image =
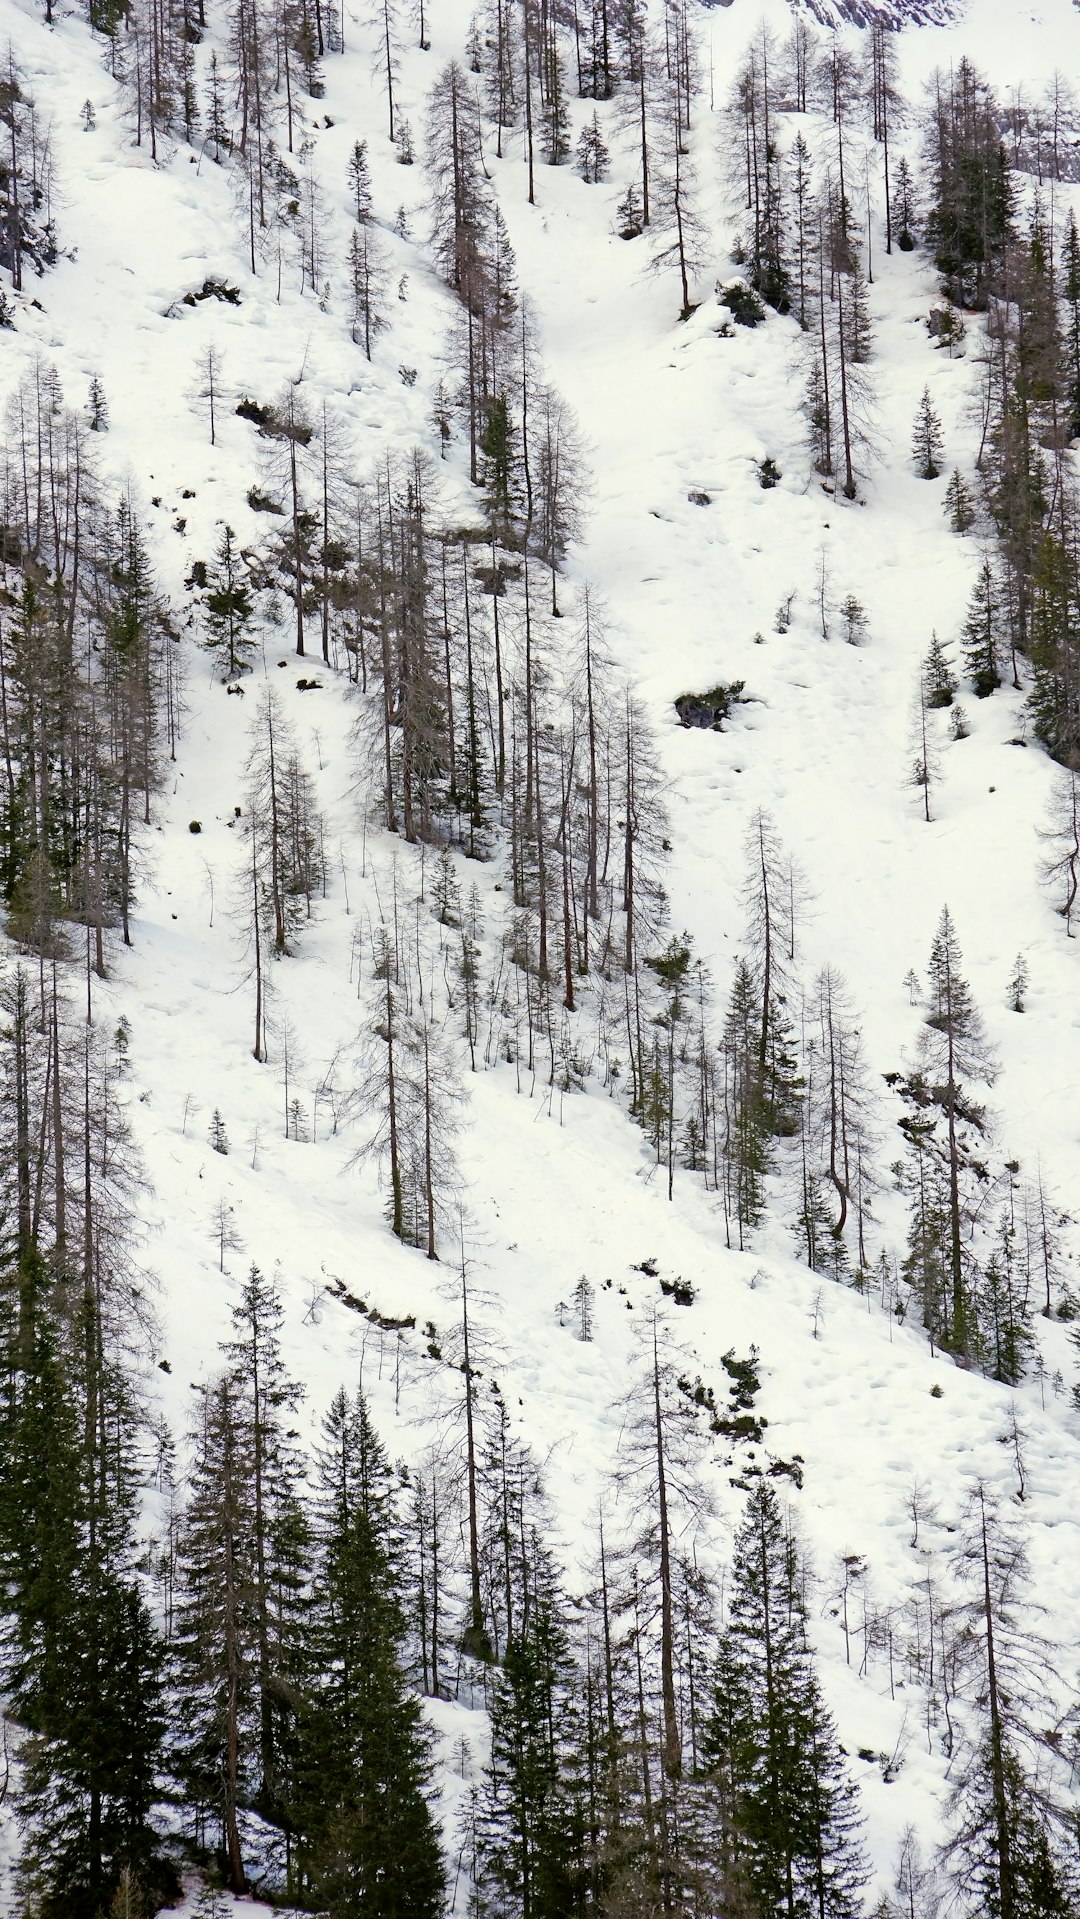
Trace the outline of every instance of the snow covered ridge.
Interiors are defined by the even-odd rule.
[[[971,56],[997,90],[956,79],[939,127],[947,156],[967,104],[982,167],[1020,70],[1041,100],[1076,28],[1064,5],[1039,30],[976,11],[962,29],[820,36],[738,6],[707,17],[672,12],[660,50],[636,19],[495,10],[481,19],[242,9],[51,22],[10,7],[23,250],[5,255],[3,556],[4,1236],[3,1569],[21,1820],[5,1827],[46,1912],[140,1911],[189,1873],[187,1910],[228,1910],[214,1876],[330,1911],[366,1911],[387,1872],[408,1912],[784,1911],[789,1869],[801,1912],[985,1910],[1077,1902],[1044,1803],[1072,1804],[1077,1446],[1072,1331],[1075,817],[1071,546],[1069,185],[1042,132],[1042,217],[1024,196],[975,230],[952,201],[944,289],[927,244],[935,185],[915,117],[925,73]]]
[[[827,0],[799,0],[807,13],[823,28],[830,30],[845,26],[868,30],[877,25],[896,32],[909,27],[948,26],[963,19],[965,9],[946,0],[886,0],[886,4],[878,5],[869,0]]]

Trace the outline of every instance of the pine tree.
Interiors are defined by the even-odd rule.
[[[162,1860],[159,1838],[151,1823],[166,1720],[163,1697],[163,1648],[135,1585],[110,1574],[91,1551],[82,1558],[66,1600],[63,1638],[54,1650],[63,1662],[60,1695],[41,1719],[19,1694],[20,1715],[38,1724],[22,1747],[23,1776],[18,1803],[19,1819],[27,1838],[20,1871],[43,1919],[95,1919],[124,1881],[155,1903],[176,1886],[172,1871]]]
[[[988,697],[1001,683],[999,660],[999,625],[1001,610],[998,592],[990,560],[986,557],[982,563],[964,623],[964,667],[978,699]]]
[[[867,282],[856,258],[847,279],[846,297],[840,315],[842,372],[848,373],[852,367],[862,367],[871,360],[873,351],[873,331]]]
[[[949,1218],[948,1185],[936,1146],[933,1123],[914,1112],[900,1123],[908,1150],[908,1162],[901,1170],[899,1182],[909,1201],[910,1208],[906,1251],[900,1271],[920,1309],[921,1322],[933,1341],[944,1340],[948,1321],[948,1270]]]
[[[256,1057],[265,1055],[265,1019],[261,1012],[263,951],[281,959],[289,955],[298,936],[312,915],[314,900],[323,883],[323,833],[311,777],[300,756],[293,728],[282,713],[280,699],[273,687],[263,686],[251,728],[244,815],[250,848],[238,878],[238,901],[252,942],[258,1007]]]
[[[534,1919],[562,1919],[578,1910],[574,1896],[574,1823],[564,1787],[573,1674],[557,1584],[550,1559],[511,1482],[502,1491],[512,1510],[503,1512],[499,1529],[505,1533],[522,1521],[525,1527],[515,1570],[521,1587],[500,1667],[495,1675],[491,1708],[492,1742],[483,1816],[482,1885],[495,1891],[503,1910],[526,1913]]]
[[[385,259],[372,228],[366,222],[355,226],[350,237],[348,259],[350,302],[350,328],[354,343],[363,344],[366,358],[371,361],[373,341],[389,324],[386,308],[387,273]]]
[[[202,1392],[189,1496],[180,1545],[182,1588],[177,1620],[180,1706],[177,1764],[193,1808],[217,1822],[219,1856],[226,1883],[233,1893],[247,1889],[240,1825],[240,1807],[256,1790],[258,1739],[258,1639],[254,1600],[256,1580],[251,1534],[252,1472],[242,1430],[240,1396],[234,1380],[226,1372]]]
[[[637,182],[631,181],[618,205],[616,212],[617,230],[619,237],[627,241],[639,237],[644,230],[644,218],[641,194]]]
[[[684,1036],[688,1015],[686,986],[692,950],[687,936],[670,938],[663,952],[644,961],[659,984],[663,1002],[652,1020],[654,1035],[647,1085],[638,1116],[652,1138],[658,1164],[666,1164],[668,1200],[673,1198],[678,1089],[677,1063],[685,1054]]]
[[[83,1301],[71,1372],[50,1309],[44,1265],[30,1251],[19,1274],[20,1324],[4,1329],[8,1356],[20,1369],[9,1381],[2,1415],[4,1454],[0,1485],[0,1564],[9,1619],[3,1649],[3,1672],[10,1714],[25,1731],[16,1810],[26,1841],[20,1869],[25,1890],[43,1919],[95,1919],[125,1877],[138,1883],[148,1899],[168,1896],[175,1884],[152,1819],[163,1740],[163,1649],[137,1586],[132,1527],[132,1426],[123,1383],[107,1363],[100,1363],[100,1323],[92,1300]],[[104,1421],[113,1421],[111,1469],[100,1458],[98,1432],[86,1425],[87,1372],[92,1363]]]
[[[1046,1748],[1040,1733],[1049,1703],[1046,1690],[1059,1684],[1047,1661],[1048,1649],[1020,1612],[1031,1579],[1025,1545],[1016,1520],[997,1508],[980,1481],[969,1501],[954,1567],[967,1593],[952,1612],[952,1646],[976,1703],[980,1724],[978,1741],[959,1770],[949,1805],[952,1830],[942,1854],[955,1892],[971,1910],[999,1919],[1072,1919],[1080,1891],[1075,1866],[1057,1837],[1062,1828],[1062,1807],[1051,1776],[1036,1777],[1025,1763],[1024,1750]]]
[[[1011,1739],[1004,1733],[996,1740],[989,1728],[983,1735],[972,1762],[963,1771],[949,1802],[953,1828],[944,1855],[955,1890],[968,1910],[991,1919],[1072,1919],[1078,1909],[1076,1871],[1068,1862],[1048,1820],[1043,1800]]]
[[[923,668],[927,707],[931,710],[945,708],[952,704],[956,690],[956,684],[950,664],[936,630],[934,630]]]
[[[576,1283],[571,1296],[575,1310],[577,1321],[577,1336],[583,1343],[593,1340],[593,1318],[595,1290],[587,1275],[583,1274]]]
[[[983,309],[1008,242],[1012,217],[1011,188],[1007,159],[999,130],[997,105],[987,84],[967,59],[963,59],[936,92],[932,138],[934,197],[927,224],[928,235],[949,299],[962,308]]]
[[[289,1420],[302,1398],[302,1389],[287,1376],[279,1340],[285,1317],[277,1285],[252,1265],[232,1311],[233,1337],[222,1346],[233,1378],[235,1419],[243,1470],[249,1477],[249,1507],[246,1523],[250,1568],[250,1608],[254,1637],[253,1665],[258,1727],[258,1767],[257,1802],[265,1815],[279,1823],[287,1816],[292,1790],[303,1623],[303,1601],[308,1543],[300,1492],[301,1468]]]
[[[916,470],[921,478],[931,480],[939,478],[944,444],[940,420],[933,406],[928,386],[924,386],[919,406],[916,413],[912,438],[912,454]]]
[[[826,1919],[856,1919],[866,1874],[859,1846],[855,1790],[846,1775],[831,1720],[822,1702],[808,1641],[800,1575],[793,1542],[784,1527],[775,1488],[760,1478],[753,1484],[735,1541],[728,1625],[722,1636],[715,1677],[713,1707],[705,1737],[705,1760],[722,1793],[732,1831],[731,1847],[758,1909],[768,1919],[793,1915],[824,1915]]]
[[[232,679],[249,666],[248,655],[257,643],[251,629],[255,611],[253,598],[234,544],[236,537],[231,527],[224,524],[214,558],[207,575],[207,593],[203,606],[208,646],[224,658],[223,676]]]
[[[759,1007],[753,977],[745,960],[737,961],[721,1046],[724,1070],[723,1097],[724,1201],[729,1245],[734,1223],[736,1243],[743,1249],[748,1235],[762,1220],[765,1205],[764,1178],[768,1168],[768,1129],[763,1108],[757,1046]]]
[[[610,159],[609,151],[603,139],[598,114],[594,111],[591,119],[583,128],[576,147],[578,172],[587,184],[595,184],[603,181],[606,177]]]
[[[966,1225],[970,1203],[966,1188],[980,1185],[986,1174],[966,1142],[986,1134],[986,1112],[968,1090],[971,1080],[991,1082],[994,1071],[993,1059],[970,987],[959,971],[962,959],[951,915],[944,907],[931,949],[919,1070],[900,1087],[913,1106],[912,1119],[902,1122],[910,1136],[937,1153],[946,1185],[944,1242],[939,1257],[948,1275],[945,1307],[939,1336],[944,1344],[961,1353],[971,1351],[978,1333],[976,1304],[969,1281]],[[938,1142],[933,1110],[945,1120],[945,1138]]]
[[[507,397],[504,392],[495,392],[488,407],[480,445],[482,482],[490,540],[501,545],[514,544],[513,520],[516,503],[518,458],[515,443],[517,437]]]
[[[327,1415],[317,1456],[313,1532],[314,1564],[307,1642],[312,1677],[303,1721],[298,1802],[302,1875],[313,1898],[336,1919],[362,1912],[374,1919],[438,1919],[443,1910],[444,1876],[434,1822],[427,1801],[431,1768],[429,1743],[417,1702],[406,1689],[402,1666],[405,1625],[397,1521],[390,1470],[361,1395],[351,1402],[339,1391]]]
[[[846,643],[853,646],[860,646],[866,641],[868,629],[868,618],[865,608],[855,595],[849,593],[841,602],[838,609],[843,628],[843,636]]]
[[[109,412],[103,384],[96,374],[91,379],[89,391],[88,408],[90,416],[90,431],[107,432],[109,427]]]
[[[221,165],[222,155],[231,152],[232,142],[225,99],[221,64],[216,50],[211,50],[205,104],[206,142],[212,149],[215,163]]]
[[[1000,1218],[995,1246],[987,1260],[978,1297],[979,1355],[982,1366],[991,1377],[1011,1386],[1017,1386],[1024,1376],[1033,1341],[1031,1322],[1031,1274],[1022,1242],[1018,1243],[1016,1224],[1009,1207],[1004,1209]]]
[[[561,164],[570,154],[570,121],[566,95],[565,79],[555,24],[553,20],[544,34],[541,55],[543,65],[543,85],[541,99],[541,120],[546,162],[552,166]]]
[[[1070,208],[1067,230],[1062,249],[1062,293],[1067,315],[1063,344],[1064,354],[1064,395],[1068,413],[1068,438],[1080,436],[1080,232],[1077,227],[1075,212]]]
[[[891,201],[891,222],[900,250],[907,252],[913,250],[915,243],[913,230],[916,216],[916,198],[915,187],[909,162],[905,156],[900,159],[896,170]]]
[[[943,500],[943,510],[948,518],[951,529],[956,533],[962,535],[970,531],[975,522],[975,511],[970,489],[959,468],[955,468],[947,484]]]
[[[367,140],[361,140],[354,143],[347,166],[347,174],[354,205],[354,217],[358,225],[364,225],[372,219],[372,204],[370,170],[367,154]]]

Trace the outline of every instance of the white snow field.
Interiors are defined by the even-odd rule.
[[[1055,770],[1033,737],[1020,694],[965,700],[971,737],[941,741],[942,776],[930,825],[908,780],[910,703],[932,628],[954,649],[980,551],[947,529],[940,482],[918,480],[909,460],[911,421],[925,383],[945,424],[946,467],[972,468],[975,321],[957,358],[934,349],[923,321],[938,292],[924,253],[888,257],[875,216],[873,305],[879,457],[857,504],[824,494],[802,443],[802,340],[790,318],[721,338],[715,283],[730,278],[736,221],[717,152],[730,72],[763,14],[783,34],[791,17],[778,0],[737,0],[696,18],[706,82],[693,139],[710,242],[693,317],[680,325],[675,274],[645,275],[643,250],[612,235],[630,164],[609,105],[598,109],[614,159],[608,183],[586,187],[573,168],[539,168],[533,209],[518,143],[487,157],[550,378],[578,414],[594,474],[584,533],[572,556],[565,602],[588,580],[607,604],[609,652],[637,686],[654,722],[669,790],[671,929],[691,931],[724,1003],[740,935],[744,827],[757,807],[770,808],[813,893],[803,965],[841,967],[859,1008],[874,1081],[912,1058],[919,1027],[904,975],[921,971],[946,900],[1002,1067],[993,1092],[1001,1154],[1035,1167],[1066,1210],[1080,1187],[1080,958],[1038,876]],[[497,1063],[470,1075],[462,1151],[468,1238],[508,1407],[545,1466],[572,1589],[620,1432],[612,1408],[635,1360],[635,1329],[658,1292],[642,1261],[693,1282],[694,1307],[668,1315],[694,1370],[721,1385],[720,1354],[759,1347],[770,1453],[805,1460],[803,1490],[786,1481],[818,1578],[813,1614],[824,1684],[861,1789],[876,1892],[888,1886],[901,1830],[939,1838],[948,1764],[917,1688],[846,1648],[833,1601],[838,1554],[861,1554],[876,1605],[900,1609],[923,1569],[904,1502],[915,1475],[934,1485],[939,1511],[925,1536],[945,1556],[967,1492],[981,1478],[1012,1501],[1016,1475],[1003,1437],[1014,1405],[1027,1438],[1025,1502],[1036,1591],[1071,1690],[1080,1652],[1080,1424],[1067,1326],[1039,1319],[1046,1375],[1012,1392],[929,1352],[922,1332],[801,1266],[779,1217],[746,1254],[727,1250],[719,1201],[682,1172],[671,1205],[645,1139],[597,1081],[565,1098]],[[293,1021],[305,1104],[340,1048],[344,1083],[367,992],[354,949],[397,870],[403,899],[419,891],[421,854],[366,823],[350,741],[358,697],[311,653],[300,669],[320,690],[298,695],[288,623],[269,629],[246,699],[229,698],[194,629],[185,635],[187,718],[149,834],[131,951],[114,945],[97,1017],[131,1023],[130,1111],[150,1183],[144,1222],[162,1332],[151,1388],[178,1435],[190,1421],[191,1385],[210,1374],[247,1263],[279,1272],[287,1308],[286,1359],[308,1391],[301,1417],[315,1431],[334,1389],[362,1381],[391,1454],[411,1459],[427,1444],[437,1379],[421,1338],[384,1333],[325,1290],[336,1279],[385,1315],[448,1324],[453,1271],[392,1240],[373,1171],[349,1167],[357,1142],[319,1107],[314,1144],[284,1139],[281,1066],[251,1057],[251,991],[229,898],[241,848],[234,827],[258,679],[275,684],[305,745],[328,826],[330,886],[294,957],[274,969],[274,1017]],[[365,17],[346,18],[347,53],[325,61],[326,99],[303,104],[328,205],[332,287],[348,236],[347,154],[365,136],[393,282],[408,277],[368,366],[333,296],[325,312],[268,268],[252,278],[228,172],[200,150],[136,151],[96,43],[80,15],[0,0],[0,26],[54,127],[64,259],[30,291],[0,342],[0,401],[38,354],[58,368],[67,401],[82,404],[92,372],[103,379],[112,421],[100,458],[147,512],[156,575],[179,614],[189,603],[183,579],[226,518],[246,546],[265,528],[246,503],[261,443],[231,408],[241,391],[266,401],[303,366],[311,406],[326,402],[365,471],[386,448],[436,447],[429,416],[453,303],[429,263],[421,137],[425,93],[468,32],[467,0],[434,0],[428,50],[403,54],[400,99],[417,139],[418,165],[396,166]],[[913,105],[930,70],[968,53],[1005,96],[1080,65],[1080,15],[1066,0],[1026,10],[975,0],[955,26],[906,30],[898,51]],[[463,1734],[482,1765],[484,1715],[450,1703],[432,1708],[441,1739],[449,1858],[462,1769],[450,1751]],[[682,729],[671,704],[680,692],[740,678],[749,698],[722,734]],[[824,552],[835,601],[854,591],[870,617],[862,647],[821,639],[813,591]],[[208,338],[222,349],[228,394],[215,449],[187,394]],[[721,1568],[741,1499],[720,1441],[711,1469],[717,1512],[706,1553]],[[581,1344],[556,1311],[583,1272],[597,1286],[595,1340]],[[887,1189],[876,1204],[874,1250],[902,1251],[903,1207]],[[243,1243],[219,1273],[210,1215],[224,1197]],[[176,304],[209,273],[239,286],[242,304]],[[459,516],[472,511],[459,439],[439,476]],[[1019,950],[1031,969],[1027,1012],[1009,1010],[1006,984]],[[883,1166],[899,1155],[898,1107],[883,1086]],[[490,902],[501,868],[460,864]],[[231,1137],[227,1158],[206,1144],[215,1107]],[[764,492],[754,467],[768,453],[784,478]],[[777,604],[794,592],[791,629],[774,631]],[[391,230],[403,202],[411,238]],[[576,130],[594,103],[572,101]]]

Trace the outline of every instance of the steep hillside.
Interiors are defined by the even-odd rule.
[[[762,1220],[737,1222],[722,1179],[687,1165],[696,1026],[686,1012],[675,1115],[636,1115],[621,862],[628,797],[609,774],[607,950],[562,982],[570,855],[548,841],[553,983],[537,988],[531,859],[507,788],[450,807],[411,843],[385,824],[376,615],[362,674],[344,586],[323,660],[316,563],[300,659],[290,581],[289,459],[300,445],[313,521],[332,464],[344,540],[362,507],[351,485],[399,461],[397,513],[420,446],[436,608],[441,551],[446,656],[464,659],[463,589],[484,661],[483,730],[494,760],[490,491],[473,486],[461,406],[441,438],[442,394],[461,384],[463,308],[435,257],[424,120],[432,86],[469,41],[469,8],[441,0],[422,31],[401,16],[392,146],[376,14],[343,15],[345,50],[325,54],[319,98],[299,92],[291,154],[302,210],[270,223],[251,272],[247,190],[237,158],[174,130],[134,145],[133,108],[82,13],[0,2],[5,37],[53,142],[57,261],[10,294],[13,328],[0,331],[1,397],[55,366],[64,403],[84,417],[92,377],[104,387],[109,427],[91,440],[105,499],[129,493],[169,622],[162,643],[179,724],[159,728],[160,777],[137,838],[130,945],[111,924],[102,979],[77,912],[59,964],[72,1017],[107,1037],[127,1023],[116,1085],[144,1181],[131,1196],[144,1330],[120,1329],[142,1405],[140,1527],[155,1547],[139,1574],[156,1617],[198,1411],[252,1261],[280,1286],[283,1361],[305,1394],[293,1421],[309,1454],[336,1389],[363,1390],[389,1455],[424,1475],[435,1451],[461,1458],[463,1284],[472,1314],[476,1420],[489,1421],[496,1381],[510,1437],[539,1461],[571,1617],[595,1610],[598,1508],[622,1538],[648,1495],[615,1484],[626,1453],[625,1390],[649,1368],[659,1309],[675,1377],[701,1381],[723,1408],[736,1377],[723,1359],[757,1357],[753,1417],[720,1431],[699,1399],[696,1453],[712,1512],[678,1522],[719,1620],[747,1486],[770,1471],[806,1557],[809,1634],[861,1805],[869,1877],[855,1910],[894,1896],[897,1852],[910,1826],[928,1859],[949,1825],[948,1794],[980,1725],[979,1680],[933,1670],[933,1605],[957,1601],[950,1569],[976,1487],[1023,1529],[1033,1574],[1023,1617],[1054,1649],[1036,1706],[1048,1768],[1075,1749],[1080,1438],[1071,1320],[1079,1165],[1077,955],[1041,870],[1062,773],[1035,734],[1028,660],[986,700],[961,683],[962,738],[946,706],[912,718],[935,630],[959,668],[961,628],[993,528],[952,531],[942,501],[955,467],[977,488],[984,315],[950,354],[925,325],[943,296],[927,245],[887,255],[877,149],[861,127],[848,162],[870,207],[870,355],[855,498],[813,469],[802,402],[815,338],[790,311],[735,325],[722,291],[747,271],[727,101],[763,9],[747,0],[688,16],[702,78],[689,133],[700,238],[686,317],[675,264],[648,271],[649,234],[622,239],[620,207],[638,164],[624,100],[568,99],[571,149],[596,110],[612,160],[604,181],[537,161],[532,205],[521,127],[482,130],[486,188],[504,219],[537,376],[562,398],[572,501],[557,582],[537,548],[529,602],[518,579],[525,543],[503,538],[507,681],[535,643],[547,791],[560,834],[586,781],[577,722],[586,600],[615,721],[632,697],[643,740],[641,864],[655,890],[637,930],[639,970],[685,933],[710,978],[702,1044],[719,1059],[738,955],[759,962],[747,924],[747,850],[764,810],[804,902],[775,1017],[790,1022],[797,1110],[821,1058],[814,1034],[822,967],[844,974],[865,1064],[875,1188],[840,1278],[808,1264],[798,1216],[807,1173],[797,1118],[768,1142]],[[986,1262],[1010,1203],[1031,1296],[1020,1374],[927,1336],[907,1257],[911,1198],[894,1180],[915,1104],[900,1097],[919,1057],[931,947],[946,904],[998,1070],[977,1089],[993,1127],[966,1149],[990,1170],[965,1219],[965,1257]],[[410,1020],[429,1022],[447,1088],[435,1260],[390,1232],[386,1167],[362,1150],[379,1126],[387,939]],[[1006,103],[1080,57],[1080,19],[1062,0],[1023,21],[982,0],[952,25],[922,10],[898,38],[898,155],[922,155],[926,76],[968,55]],[[318,840],[309,899],[293,894],[286,957],[254,956],[249,829],[268,712],[308,780],[297,806]],[[461,1652],[455,1624],[440,1699],[430,1699],[451,1906],[471,1914],[468,1794],[484,1786],[491,1668]],[[369,361],[349,324],[350,154],[365,139],[384,299]],[[249,671],[226,672],[208,645],[206,578],[227,523],[250,572]],[[917,475],[910,436],[924,387],[942,424],[941,476]],[[819,110],[780,113],[784,149],[801,129],[822,178],[832,163],[833,123]],[[643,968],[643,1061],[675,1025],[662,974]],[[245,1842],[254,1893],[274,1890],[280,1843],[252,1813]],[[225,17],[212,4],[192,54],[200,90],[229,55]],[[721,728],[680,725],[677,698],[740,686]],[[1057,1222],[1058,1261],[1043,1315],[1034,1196]],[[465,1605],[468,1517],[454,1509],[447,1605]],[[3,968],[40,977],[33,939],[13,922]],[[1076,189],[1048,178],[1041,193],[1060,240]],[[4,1912],[18,1911],[15,1819],[5,1826]],[[18,553],[8,550],[4,642],[18,626]],[[311,442],[279,431],[286,394],[300,396]],[[922,723],[933,737],[930,788],[912,780]],[[190,1840],[190,1819],[173,1791],[163,1821]],[[216,353],[213,443],[205,394],[207,348]],[[583,1274],[591,1284],[591,1339],[573,1299]],[[1017,955],[1027,962],[1022,1013],[1010,1004]],[[400,120],[411,127],[416,163],[400,166]],[[509,759],[534,748],[510,717]],[[792,17],[775,3],[764,10],[779,41]],[[1019,224],[1037,187],[1016,175]],[[837,35],[862,59],[861,27]]]

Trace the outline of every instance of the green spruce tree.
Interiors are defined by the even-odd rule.
[[[912,439],[912,454],[916,471],[922,479],[933,480],[940,476],[944,444],[940,419],[933,406],[928,385],[924,387],[915,417]]]
[[[773,1486],[761,1478],[753,1483],[735,1543],[729,1612],[716,1667],[713,1708],[705,1735],[705,1757],[724,1807],[728,1850],[764,1919],[857,1919],[866,1872],[859,1844],[855,1790],[846,1775],[833,1724],[821,1698],[808,1639],[798,1559]]]
[[[208,575],[208,590],[203,604],[208,646],[223,661],[223,676],[232,679],[250,664],[248,657],[256,642],[251,629],[254,618],[254,602],[235,545],[236,537],[231,527],[225,524]]]
[[[407,1688],[403,1668],[405,1618],[398,1524],[390,1470],[361,1395],[351,1402],[339,1391],[327,1415],[316,1459],[316,1484],[312,1526],[314,1557],[308,1637],[310,1677],[303,1720],[297,1803],[302,1875],[307,1892],[335,1919],[440,1919],[443,1909],[444,1873],[428,1796],[431,1770],[429,1742],[417,1700]]]
[[[926,706],[932,710],[951,706],[957,689],[951,666],[940,638],[934,630],[924,664],[924,680],[926,692]]]

